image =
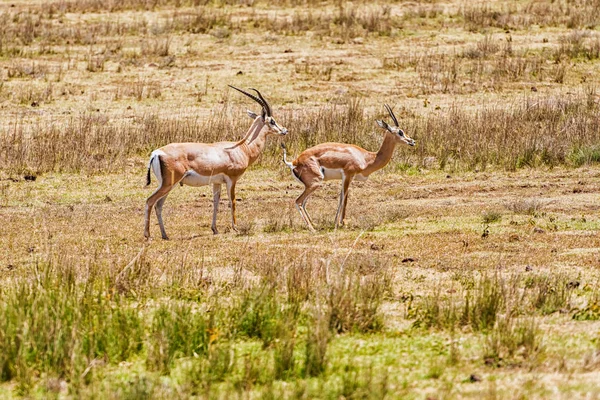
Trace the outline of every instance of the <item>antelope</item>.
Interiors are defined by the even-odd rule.
[[[388,104],[384,105],[396,126],[391,126],[382,120],[376,120],[377,124],[385,130],[385,136],[380,149],[376,152],[371,152],[352,144],[336,143],[323,143],[305,150],[292,162],[287,162],[285,144],[281,144],[283,151],[283,161],[291,170],[293,177],[305,186],[303,193],[295,200],[296,207],[310,230],[315,231],[312,221],[306,210],[306,204],[309,196],[321,186],[322,181],[342,179],[342,187],[335,219],[335,229],[340,225],[344,225],[349,188],[352,180],[366,181],[372,173],[385,167],[392,157],[396,144],[403,143],[414,146],[415,142],[412,138],[408,137],[399,126],[397,119]]]
[[[151,183],[150,169],[158,179],[158,189],[146,200],[145,215],[145,227],[144,236],[150,238],[149,222],[151,210],[155,207],[162,238],[168,240],[162,217],[162,209],[169,192],[178,184],[198,187],[212,184],[213,196],[213,212],[211,228],[214,234],[218,234],[216,222],[222,184],[226,184],[231,212],[231,225],[233,230],[237,232],[235,212],[236,207],[235,190],[236,184],[245,171],[258,157],[264,149],[267,137],[274,134],[283,136],[287,134],[288,130],[277,123],[273,117],[271,107],[258,90],[249,89],[256,92],[257,96],[235,87],[228,85],[257,102],[263,108],[260,116],[248,109],[247,113],[254,121],[242,140],[237,142],[197,143],[172,143],[153,151],[150,158],[147,171],[147,186]]]

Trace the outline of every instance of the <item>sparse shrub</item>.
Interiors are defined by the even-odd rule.
[[[268,233],[275,233],[289,231],[293,226],[292,220],[290,217],[291,213],[287,212],[286,214],[282,215],[278,215],[275,213],[270,214],[263,228],[263,232]]]
[[[548,205],[548,202],[535,198],[529,199],[515,199],[514,201],[505,204],[505,207],[516,214],[522,214],[534,216],[538,215],[542,209]]]
[[[443,374],[446,368],[446,364],[442,358],[432,358],[429,365],[428,370],[425,376],[426,379],[439,379]]]
[[[386,293],[389,289],[390,279],[386,270],[376,263],[373,268],[379,269],[374,273],[362,274],[360,265],[340,265],[341,272],[331,281],[328,296],[328,302],[330,309],[330,328],[334,332],[339,333],[348,331],[369,332],[381,330],[383,325],[379,309]]]
[[[483,357],[489,365],[492,359],[497,365],[518,364],[533,359],[544,351],[542,343],[541,332],[533,318],[515,319],[507,315],[499,319],[496,323],[493,330],[486,336],[484,344],[484,352]]]
[[[432,328],[453,330],[458,324],[461,319],[461,313],[460,306],[455,298],[451,297],[442,296],[440,287],[436,287],[432,294],[424,297],[413,313],[417,318],[413,323],[413,328]],[[467,303],[467,311],[468,309],[468,301]]]
[[[274,342],[274,349],[273,353],[274,359],[274,379],[288,379],[294,375],[295,369],[295,360],[294,353],[296,342],[297,318],[293,315],[289,315],[279,320],[277,328],[277,337]]]
[[[570,309],[570,301],[572,296],[573,288],[568,284],[569,280],[567,276],[562,274],[555,274],[551,275],[536,275],[525,280],[525,288],[530,291],[532,306],[543,314],[550,314],[557,311],[566,311]]]
[[[231,313],[230,318],[232,326],[231,330],[234,334],[251,338],[256,338],[262,340],[264,347],[270,346],[277,337],[279,320],[284,318],[284,314],[283,305],[280,300],[276,288],[276,284],[267,281],[256,287],[246,290],[242,297],[234,307]]]
[[[308,324],[308,331],[306,340],[304,370],[304,376],[309,377],[313,377],[321,375],[325,370],[327,362],[327,349],[331,336],[329,329],[329,316],[320,311],[315,310]]]
[[[554,65],[551,74],[554,82],[562,84],[564,83],[566,78],[567,72],[567,64],[563,62],[559,62]]]
[[[583,58],[588,60],[592,60],[600,58],[600,36],[594,35],[587,31],[574,31],[567,35],[560,37],[560,44],[554,55],[555,60],[558,62],[565,58],[570,59]]]
[[[596,145],[589,146],[573,147],[568,157],[570,161],[574,166],[579,167],[585,165],[595,164],[600,163],[600,146]]]
[[[477,42],[475,46],[467,49],[463,55],[468,58],[474,59],[479,58],[486,58],[496,53],[500,50],[500,46],[498,44],[490,34],[486,34],[483,39]]]
[[[375,370],[372,365],[365,368],[360,368],[354,364],[350,356],[349,360],[344,364],[340,373],[342,382],[341,388],[339,396],[348,399],[360,398],[367,399],[385,399],[389,389],[387,381],[388,379],[388,372],[385,370]]]
[[[583,321],[596,320],[600,320],[600,303],[597,299],[589,302],[589,304],[585,307],[576,311],[573,315],[573,320]]]
[[[104,56],[103,55],[99,56],[94,56],[90,53],[88,56],[86,67],[86,70],[90,72],[103,72],[105,68],[105,64],[106,60]]]
[[[154,313],[150,333],[146,363],[149,369],[158,371],[162,373],[168,373],[175,358],[180,357],[189,357],[195,355],[205,355],[208,350],[210,323],[204,313],[193,309],[187,305],[166,305],[162,304]]]
[[[113,394],[115,398],[132,399],[149,399],[153,397],[159,385],[153,378],[144,374],[134,374],[123,383],[122,383],[113,388]]]
[[[196,34],[198,33],[205,34],[220,26],[232,26],[231,15],[226,12],[219,9],[204,7],[197,7],[189,11],[177,11],[172,14],[167,21],[167,25],[164,30],[171,31],[183,31]]]
[[[255,226],[254,222],[250,221],[240,221],[236,226],[236,227],[238,231],[236,234],[239,236],[250,236],[254,234]]]
[[[484,274],[477,283],[474,289],[465,291],[462,302],[455,296],[442,296],[440,288],[436,288],[433,294],[424,297],[417,313],[417,317],[412,327],[435,328],[453,330],[458,327],[468,326],[475,331],[489,331],[493,327],[500,312],[502,312],[506,302],[505,284],[503,279],[497,275],[490,277]]]
[[[212,386],[224,381],[234,373],[237,359],[238,359],[232,343],[228,342],[219,343],[215,342],[209,345],[206,357],[194,357],[189,359],[189,363],[184,367],[185,381],[189,386],[189,393],[192,395],[198,395],[202,393],[209,393]]]
[[[495,210],[488,210],[483,213],[482,218],[482,223],[484,224],[488,224],[498,222],[500,222],[502,218],[502,213],[499,212]]]
[[[168,36],[163,38],[147,39],[142,41],[141,48],[141,54],[145,56],[151,56],[166,57],[170,55],[171,37]]]

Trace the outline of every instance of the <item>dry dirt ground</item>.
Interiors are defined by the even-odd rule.
[[[545,354],[534,367],[493,368],[479,355],[482,338],[466,331],[451,337],[443,333],[411,333],[410,305],[405,298],[421,298],[440,290],[445,294],[460,291],[462,281],[482,271],[520,277],[561,274],[567,282],[577,282],[570,307],[583,308],[588,304],[590,292],[597,293],[600,261],[600,202],[599,193],[600,169],[524,170],[514,173],[462,173],[454,175],[429,171],[409,176],[382,172],[369,182],[354,184],[350,195],[348,227],[334,231],[331,226],[340,185],[328,184],[314,195],[308,206],[319,227],[315,235],[306,230],[291,202],[301,189],[288,175],[260,169],[250,170],[239,186],[238,217],[242,234],[228,232],[229,217],[226,201],[222,201],[218,224],[225,233],[215,236],[210,232],[211,195],[209,189],[177,188],[170,196],[163,212],[171,241],[161,241],[154,218],[152,228],[153,240],[147,245],[142,236],[144,198],[151,193],[137,170],[122,174],[84,177],[66,174],[46,174],[34,182],[4,182],[0,211],[4,226],[0,244],[4,279],[32,269],[32,263],[50,256],[63,263],[74,259],[81,265],[99,263],[121,270],[145,245],[149,263],[148,285],[162,288],[167,296],[178,292],[170,285],[176,275],[202,276],[216,285],[232,281],[241,264],[245,280],[257,279],[253,272],[260,264],[301,262],[310,253],[326,259],[350,253],[366,266],[388,266],[393,272],[393,290],[382,306],[386,334],[338,338],[330,358],[340,357],[351,347],[366,364],[378,363],[383,356],[395,389],[406,395],[494,396],[547,398],[571,395],[592,398],[600,391],[597,358],[598,322],[573,320],[572,311],[556,312],[538,319]],[[462,360],[454,366],[443,366],[437,378],[434,364],[446,354],[453,340],[457,340]],[[469,383],[469,375],[474,374],[483,382]]]

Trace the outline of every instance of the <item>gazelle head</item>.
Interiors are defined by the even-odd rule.
[[[402,129],[400,129],[398,121],[389,105],[385,104],[384,105],[391,117],[394,122],[395,126],[391,126],[382,120],[376,120],[377,124],[382,128],[393,134],[397,141],[413,146],[415,145],[415,140],[407,136]]]
[[[264,122],[264,126],[267,130],[266,134],[275,134],[283,136],[287,134],[288,132],[287,128],[280,126],[275,120],[272,115],[272,110],[268,102],[264,98],[258,90],[251,88],[249,89],[256,92],[257,96],[251,94],[241,89],[228,85],[232,88],[238,91],[256,101],[261,106],[262,110],[261,116],[247,109],[247,115],[254,120],[261,117]]]

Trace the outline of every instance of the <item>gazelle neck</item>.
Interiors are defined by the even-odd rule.
[[[249,159],[249,163],[252,164],[258,157],[265,147],[267,134],[267,130],[263,129],[265,123],[263,117],[257,117],[254,121],[247,133],[245,137],[245,141],[242,146]]]
[[[386,132],[383,142],[374,159],[371,165],[367,168],[369,173],[376,171],[386,166],[392,158],[396,144],[397,143],[392,133]]]

